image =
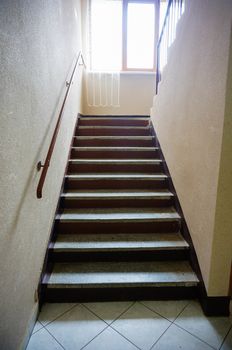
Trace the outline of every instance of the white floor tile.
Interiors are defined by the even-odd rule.
[[[218,349],[222,342],[232,323],[232,317],[206,317],[203,313],[201,307],[198,302],[191,302],[178,317],[175,321],[175,323],[206,342],[212,346]]]
[[[107,327],[106,323],[101,320],[89,311],[82,305],[78,305],[73,308],[62,316],[58,318],[51,323],[46,326],[46,327],[66,350],[76,350],[80,349],[84,346],[97,335],[106,327]]]
[[[133,345],[128,341],[111,328],[110,327],[105,330],[98,336],[86,346],[83,350],[100,350],[104,348],[104,349],[111,350],[134,350],[139,349]]]
[[[59,350],[63,349],[57,342],[47,331],[45,328],[43,328],[31,336],[28,346],[27,345],[27,350]]]
[[[133,304],[133,302],[98,302],[94,303],[89,303],[83,304],[110,325],[110,323],[111,323]]]
[[[178,349],[185,350],[212,350],[212,347],[209,346],[183,330],[173,324],[164,334],[151,350],[180,350]]]
[[[42,325],[38,320],[35,324],[32,334],[33,334],[42,328],[44,327]]]
[[[146,308],[146,307],[139,303],[135,303],[132,307],[121,316],[117,320],[111,324],[111,327],[115,329],[140,348],[144,350],[150,348],[170,325],[170,322]]]
[[[71,309],[76,304],[72,303],[45,303],[43,306],[38,319],[41,324],[44,325],[48,324],[49,323],[61,315],[65,312]]]
[[[224,342],[220,350],[231,350],[232,348],[232,329],[231,329]]]
[[[189,302],[190,301],[184,300],[175,300],[171,301],[167,300],[169,301],[142,301],[142,305],[143,304],[157,313],[171,321],[173,321]]]

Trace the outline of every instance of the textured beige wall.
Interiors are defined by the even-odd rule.
[[[220,200],[216,203],[224,119],[226,84],[231,25],[232,5],[231,0],[216,1],[186,0],[186,11],[179,24],[177,38],[170,50],[169,61],[164,73],[158,96],[154,98],[154,105],[151,111],[153,121],[165,156],[187,221],[194,244],[207,290],[210,295],[226,295],[228,286],[228,253],[223,261],[226,266],[215,267],[220,257],[214,243],[216,205],[220,208]],[[232,242],[224,231],[219,249],[227,251],[227,245]],[[216,235],[220,237],[219,230]],[[213,273],[218,275],[213,277]]]
[[[59,0],[55,1],[39,0],[0,0],[0,55],[1,59],[0,72],[1,79],[0,96],[1,113],[0,118],[0,184],[0,267],[0,349],[5,350],[15,350],[23,347],[37,310],[37,305],[34,301],[34,293],[37,287],[56,207],[76,115],[81,108],[80,104],[81,68],[78,68],[79,74],[75,81],[68,99],[60,132],[45,184],[43,199],[36,199],[36,189],[40,176],[35,167],[39,160],[44,161],[53,130],[57,119],[57,112],[61,104],[61,99],[64,95],[66,78],[70,73],[75,55],[81,47],[80,26],[81,21],[79,0]]]
[[[85,86],[83,95],[84,99],[84,114],[91,115],[149,115],[155,90],[155,74],[137,73],[127,73],[125,72],[120,74],[120,86],[119,103],[119,107],[110,107],[112,106],[104,107],[100,106],[96,107],[92,106],[88,106],[87,99],[86,84],[83,85]],[[103,101],[106,99],[103,95]]]
[[[216,210],[214,232],[214,237],[212,249],[210,277],[209,284],[209,293],[212,295],[224,294],[228,289],[228,282],[230,278],[230,273],[232,257],[232,179],[232,34],[231,36],[230,51],[228,72],[227,79],[226,99],[223,136],[221,152],[221,156],[216,205]]]

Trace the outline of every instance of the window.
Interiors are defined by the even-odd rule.
[[[155,69],[155,62],[156,54],[155,45],[157,41],[158,29],[157,27],[156,0],[91,0],[90,15],[90,55],[91,69],[100,71],[141,70],[151,71]]]
[[[122,2],[117,0],[91,0],[90,21],[90,64],[92,70],[106,71],[109,70],[121,70],[122,44]]]

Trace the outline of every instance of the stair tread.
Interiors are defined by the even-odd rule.
[[[70,288],[81,287],[79,288],[96,287],[121,287],[144,286],[196,286],[199,281],[196,275],[187,261],[172,262],[168,261],[163,262],[157,261],[151,261],[147,262],[110,262],[104,262],[84,263],[80,262],[76,263],[55,263],[50,277],[47,283],[49,288]]]
[[[96,251],[139,250],[160,250],[164,249],[171,250],[188,249],[189,247],[188,243],[184,240],[180,233],[175,233],[133,234],[130,233],[126,234],[122,234],[118,233],[116,234],[59,234],[53,247],[54,251],[62,252],[91,251]]]
[[[152,136],[93,136],[89,135],[91,136],[74,136],[74,138],[82,140],[90,140],[95,139],[99,140],[100,139],[107,140],[111,139],[109,140],[152,140],[156,137]]]
[[[84,159],[69,159],[69,163],[80,164],[86,164],[90,163],[99,164],[123,164],[154,164],[161,163],[164,161],[160,159],[91,159],[86,158]]]
[[[148,208],[102,208],[70,209],[65,209],[61,214],[57,214],[56,218],[62,222],[108,222],[108,221],[112,222],[145,221],[158,221],[179,220],[180,216],[173,207],[163,208],[156,208],[152,209]]]
[[[91,125],[85,126],[81,125],[77,127],[79,128],[77,129],[120,129],[129,130],[133,129],[140,130],[150,130],[150,126],[118,126],[113,126]]]
[[[79,198],[88,198],[86,199],[96,198],[100,199],[101,198],[139,198],[151,198],[168,198],[173,196],[173,193],[167,190],[151,191],[153,190],[109,190],[90,190],[86,191],[82,190],[72,190],[65,192],[60,195],[65,198],[74,198],[72,199]]]
[[[135,121],[140,120],[145,121],[149,121],[150,118],[148,117],[131,117],[109,116],[105,116],[95,117],[90,116],[86,117],[81,117],[80,120],[126,120],[130,121],[133,120]]]
[[[82,151],[121,151],[125,152],[130,151],[156,151],[160,148],[156,147],[135,147],[131,146],[127,147],[121,146],[122,147],[106,146],[99,146],[93,147],[95,146],[89,146],[83,147],[77,146],[79,147],[72,147],[73,150]]]
[[[143,180],[152,179],[166,179],[168,176],[164,174],[149,174],[151,173],[146,174],[142,173],[132,173],[134,174],[126,173],[116,173],[118,174],[106,173],[82,173],[80,174],[70,174],[65,176],[66,178],[73,179],[88,179],[92,180],[101,179],[115,179],[113,180],[120,179],[136,179]]]

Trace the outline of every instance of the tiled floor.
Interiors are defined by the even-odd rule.
[[[232,317],[205,317],[198,301],[180,301],[154,301],[132,302],[117,302],[74,304],[45,304],[39,317],[28,345],[27,350],[59,350],[64,349],[69,350],[73,349],[98,350],[150,350],[210,350],[214,349],[227,350],[232,349]]]

